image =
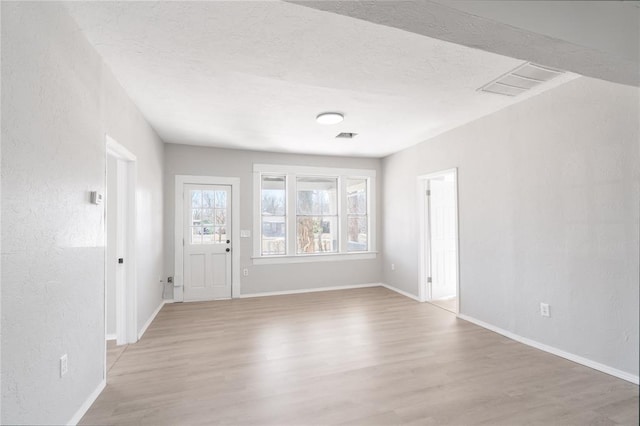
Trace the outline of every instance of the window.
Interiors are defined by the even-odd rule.
[[[189,191],[191,202],[189,212],[192,220],[190,228],[190,244],[217,244],[226,243],[227,235],[226,227],[227,203],[227,193],[224,191],[193,189]]]
[[[261,255],[281,255],[286,254],[286,229],[285,225],[286,211],[286,187],[285,176],[279,176],[263,175],[261,183],[261,228],[262,232],[261,251]]]
[[[368,251],[368,246],[367,238],[368,234],[367,184],[367,179],[347,179],[347,224],[348,246],[348,251]]]
[[[296,177],[296,199],[297,207],[296,220],[297,224],[296,237],[298,254],[329,253],[334,253],[338,251],[338,239],[337,178],[307,177]]]
[[[255,164],[254,169],[254,263],[270,263],[341,259],[375,258],[375,212],[372,208],[375,204],[375,170],[369,170],[284,166]]]

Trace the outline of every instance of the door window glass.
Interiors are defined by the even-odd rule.
[[[227,191],[205,190],[190,190],[190,196],[191,200],[190,213],[191,220],[189,236],[191,244],[226,244],[227,238]]]

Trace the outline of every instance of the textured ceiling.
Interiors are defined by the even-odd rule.
[[[507,56],[547,65],[584,75],[627,85],[640,86],[640,10],[635,3],[623,1],[529,0],[356,0],[284,0],[299,5],[345,16]]]
[[[482,85],[517,66],[523,61],[336,14],[276,1],[212,2],[69,2],[67,6],[75,20],[162,139],[166,142],[286,152],[382,157],[575,78],[575,74],[567,74],[525,95],[513,98],[475,91]],[[338,125],[324,126],[315,123],[315,116],[322,111],[338,111],[345,113],[345,120]],[[334,139],[339,132],[354,132],[359,135],[353,140]]]

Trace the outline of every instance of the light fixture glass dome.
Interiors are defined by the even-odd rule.
[[[319,114],[316,118],[317,122],[321,124],[336,124],[342,122],[344,118],[343,114],[335,112],[326,112]]]

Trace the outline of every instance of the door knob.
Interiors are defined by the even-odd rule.
[[[226,252],[230,252],[232,250],[230,248],[226,248]]]

